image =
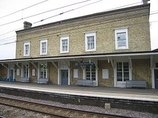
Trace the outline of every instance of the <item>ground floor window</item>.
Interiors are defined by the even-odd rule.
[[[129,63],[127,62],[117,62],[117,81],[124,81],[129,80]]]
[[[96,80],[96,69],[95,65],[90,65],[85,67],[87,68],[85,69],[86,71],[86,80]]]
[[[39,74],[40,78],[47,78],[47,64],[40,64],[40,71],[39,69],[40,73],[39,71],[40,76]]]
[[[23,66],[23,77],[28,78],[29,74],[29,68],[28,64],[24,65]]]

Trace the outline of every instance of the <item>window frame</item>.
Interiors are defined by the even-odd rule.
[[[23,68],[22,66],[23,72],[23,77],[28,78],[29,78],[29,64],[23,64]],[[25,75],[26,75],[26,76],[25,77]]]
[[[48,43],[47,39],[43,39],[45,40],[40,40],[40,55],[46,55],[47,53],[47,49],[48,45],[47,41]],[[43,53],[42,50],[42,43],[46,43],[46,52]]]
[[[26,56],[30,56],[30,42],[25,42],[24,45],[24,50],[23,55]],[[27,45],[29,46],[28,50],[28,54],[26,54],[26,45]]]
[[[92,80],[92,81],[96,81],[96,66],[94,65],[94,66],[89,65],[89,66],[85,66],[85,78],[86,80]],[[93,75],[95,76],[93,77]],[[95,69],[93,70],[93,69]],[[90,75],[88,76],[88,75]],[[94,79],[93,78],[94,78]]]
[[[47,65],[48,67],[47,63],[39,63],[39,78],[47,78],[48,71],[47,73],[48,70],[46,69],[48,68]],[[41,66],[41,65],[43,65],[42,69]]]
[[[60,53],[68,53],[69,51],[69,36],[64,36],[60,37]],[[63,47],[62,42],[63,40],[67,40],[67,50],[65,51],[63,51]]]
[[[85,50],[86,52],[91,51],[96,51],[96,32],[91,32],[89,33],[85,33]],[[94,48],[92,49],[88,49],[88,38],[87,37],[89,36],[93,36],[94,38]]]
[[[116,75],[117,77],[116,78],[117,82],[125,82],[126,81],[125,77],[125,73],[128,73],[129,79],[127,79],[127,81],[130,80],[130,71],[131,73],[130,69],[130,65],[128,61],[122,61],[124,62],[121,61],[119,62],[117,62],[116,65],[117,65],[116,69]],[[123,64],[127,63],[128,65],[128,72],[127,70],[123,70],[125,69],[125,65]],[[121,80],[118,80],[118,75],[117,74],[120,73],[121,73],[121,77],[122,75]],[[119,70],[118,64],[121,64],[121,70]]]
[[[115,48],[116,50],[123,49],[129,49],[128,42],[129,41],[128,34],[128,28],[124,28],[120,29],[115,29]],[[121,33],[124,32],[126,33],[126,46],[119,47],[118,45],[118,41],[117,34],[120,33]]]

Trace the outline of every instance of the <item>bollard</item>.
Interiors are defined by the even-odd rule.
[[[110,110],[111,108],[111,104],[109,103],[105,103],[105,110]]]

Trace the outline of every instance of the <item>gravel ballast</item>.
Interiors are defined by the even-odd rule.
[[[5,96],[13,98],[16,98],[24,100],[29,101],[40,103],[48,104],[53,106],[57,106],[67,108],[71,108],[75,109],[91,111],[103,113],[113,114],[127,116],[139,118],[158,118],[158,114],[154,114],[146,112],[141,112],[129,110],[122,109],[112,108],[109,110],[105,110],[104,108],[92,106],[82,105],[65,104],[58,102],[49,101],[43,100],[32,99],[30,98],[17,96],[9,95],[0,93],[0,96],[4,96],[5,98]],[[49,116],[43,115],[38,113],[30,112],[31,111],[22,110],[15,108],[10,107],[8,106],[0,105],[0,116],[3,116],[7,118],[52,118]]]

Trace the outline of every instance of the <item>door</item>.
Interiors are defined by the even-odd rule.
[[[95,65],[90,65],[85,67],[87,68],[85,69],[86,71],[86,80],[89,80],[96,81],[96,69]]]
[[[13,81],[13,68],[12,70],[11,68],[10,73],[9,81]]]
[[[130,76],[129,62],[117,62],[116,65],[117,66],[116,71],[116,75],[117,87],[125,87],[126,85],[125,86],[127,79],[128,81],[130,77],[129,74]]]
[[[158,69],[156,69],[154,70],[155,82],[155,89],[158,89]]]
[[[68,70],[61,70],[61,85],[68,85]]]

